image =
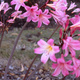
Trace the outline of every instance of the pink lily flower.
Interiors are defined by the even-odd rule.
[[[53,17],[56,23],[58,23],[64,27],[62,28],[65,28],[67,20],[68,20],[69,15],[66,15],[65,12],[59,11],[51,11],[52,13],[51,14]]]
[[[72,56],[75,56],[76,55],[75,50],[80,50],[80,41],[79,40],[75,40],[71,37],[66,37],[68,38],[63,40],[64,43],[62,49],[64,50],[65,48],[65,56],[64,54],[65,58],[68,54],[68,48],[69,50],[70,51]]]
[[[9,7],[8,3],[4,3],[4,1],[2,1],[0,5],[0,11],[3,10],[4,10],[4,14],[10,9],[11,9],[13,8]]]
[[[11,3],[11,5],[15,5],[16,3],[15,10],[19,10],[20,7],[23,6],[23,8],[25,4],[23,3],[29,0],[12,0]]]
[[[68,9],[67,8],[68,11],[76,7],[77,5],[74,4],[76,3],[72,3],[71,1],[71,3]]]
[[[62,53],[61,58],[57,59],[57,64],[53,63],[52,66],[53,70],[54,68],[55,70],[52,75],[54,76],[58,76],[60,73],[61,71],[64,76],[65,76],[69,75],[69,71],[72,71],[73,69],[73,67],[71,65],[72,61],[70,60],[66,62],[64,59],[64,57]]]
[[[33,19],[33,22],[37,22],[38,20],[38,26],[36,27],[40,28],[43,22],[46,26],[47,25],[51,22],[47,19],[51,18],[51,15],[48,15],[49,11],[50,10],[46,9],[45,10],[43,13],[41,9],[40,8],[38,12],[37,10],[37,15],[39,15],[35,17],[37,18]]]
[[[33,22],[33,20],[37,15],[37,13],[36,13],[38,9],[38,6],[34,6],[30,7],[29,6],[25,6],[25,8],[27,12],[26,12],[19,16],[22,18],[28,17],[27,18],[27,22],[30,22],[32,20]]]
[[[49,58],[49,56],[51,60],[55,62],[56,62],[55,52],[56,53],[58,53],[60,51],[58,46],[54,46],[53,42],[55,41],[53,39],[49,39],[46,43],[44,40],[40,39],[37,44],[39,45],[39,48],[34,49],[34,53],[38,54],[42,54],[41,58],[41,62],[45,63],[44,64],[48,61]]]
[[[78,15],[74,15],[76,16],[70,19],[70,21],[74,24],[70,26],[71,32],[71,36],[76,30],[80,30],[80,14]]]
[[[77,78],[78,77],[80,76],[80,60],[74,57],[72,57],[73,63],[74,64],[73,67],[73,73],[71,74],[75,74]]]
[[[57,11],[65,11],[67,8],[67,4],[66,0],[60,0],[53,2],[53,4],[48,4],[46,5],[56,10]]]

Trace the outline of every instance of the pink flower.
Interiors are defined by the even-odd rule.
[[[76,8],[73,12],[72,10],[72,13],[80,12],[80,8]]]
[[[77,78],[78,77],[80,76],[80,60],[76,59],[78,58],[72,57],[73,62],[74,66],[73,64],[73,69],[74,69],[72,74],[75,74]]]
[[[57,11],[65,11],[67,8],[67,4],[66,0],[58,0],[54,2],[52,3],[54,4],[48,4],[46,5],[56,10]]]
[[[41,9],[40,8],[38,12],[37,10],[37,14],[38,16],[34,19],[32,20],[35,22],[39,21],[38,22],[38,26],[36,27],[40,28],[43,22],[46,26],[47,25],[51,22],[47,19],[51,18],[51,15],[48,15],[49,11],[50,10],[46,9],[45,10],[43,13]]]
[[[12,23],[14,23],[15,19],[11,19],[7,20],[7,22]]]
[[[70,26],[71,32],[71,36],[76,30],[80,30],[80,14],[78,15],[74,15],[76,16],[70,19],[70,21],[74,24]]]
[[[72,3],[71,1],[71,3],[68,9],[67,8],[68,11],[76,7],[77,5],[74,4],[76,3]]]
[[[19,16],[22,18],[28,17],[27,18],[27,22],[30,22],[32,20],[33,22],[33,20],[37,15],[37,13],[36,13],[38,9],[38,6],[34,6],[30,7],[29,6],[25,6],[25,8],[27,12],[26,12]]]
[[[12,15],[10,16],[14,18],[12,19],[7,20],[7,22],[12,23],[14,23],[15,19],[20,17],[18,16],[23,12],[21,11],[15,11],[15,12],[11,14]]]
[[[69,50],[70,51],[72,56],[75,56],[76,55],[75,50],[80,50],[80,41],[76,40],[75,40],[71,37],[66,37],[68,38],[63,40],[64,43],[62,49],[64,50],[65,48],[65,55],[63,56],[67,56],[68,54],[68,48]]]
[[[51,11],[52,13],[51,14],[53,17],[56,23],[58,23],[63,26],[64,29],[69,16],[64,13],[66,12],[58,11]]]
[[[21,11],[16,11],[12,13],[11,16],[12,17],[17,17],[23,12]]]
[[[15,10],[19,10],[20,6],[26,5],[23,3],[29,0],[12,0],[11,3],[11,5],[15,5],[16,3]]]
[[[52,68],[55,69],[55,70],[52,75],[54,76],[58,76],[60,73],[61,71],[64,76],[70,75],[69,74],[68,70],[69,71],[72,71],[73,69],[73,67],[71,65],[72,61],[70,60],[66,62],[65,62],[63,54],[62,53],[61,58],[57,59],[57,64],[53,63]]]
[[[2,1],[0,5],[0,11],[3,10],[4,10],[4,14],[10,9],[11,9],[13,8],[9,7],[8,3],[4,3],[4,1]]]
[[[53,42],[55,41],[53,39],[49,39],[48,42],[45,42],[45,41],[41,39],[42,40],[39,40],[37,44],[39,45],[39,48],[34,49],[34,52],[37,54],[42,54],[41,58],[41,62],[45,63],[44,64],[48,61],[49,58],[49,56],[52,61],[56,61],[55,53],[58,53],[59,51],[59,47],[58,46],[54,46]]]

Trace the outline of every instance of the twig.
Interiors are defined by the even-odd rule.
[[[28,78],[27,80],[30,80],[34,74],[37,69],[39,69],[39,67],[44,63],[40,62],[36,68],[31,74]]]
[[[59,24],[57,27],[58,28],[56,28],[48,39],[49,40],[54,34],[60,26]]]
[[[36,55],[29,67],[26,74],[25,75],[24,79],[22,80],[26,80],[26,76],[27,77],[30,70],[32,66],[38,55]]]
[[[11,60],[13,56],[15,50],[19,39],[23,31],[28,23],[26,22],[22,28],[18,36],[17,35],[17,39],[15,41],[11,54],[9,58],[8,63],[5,70],[4,80],[7,80],[7,75],[10,63],[11,63]]]

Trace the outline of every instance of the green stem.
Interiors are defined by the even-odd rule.
[[[22,28],[18,36],[17,35],[17,39],[15,41],[11,54],[9,58],[8,63],[6,67],[4,76],[4,80],[7,80],[7,75],[10,63],[11,63],[11,60],[13,56],[15,50],[19,39],[23,31],[28,23],[26,22]]]

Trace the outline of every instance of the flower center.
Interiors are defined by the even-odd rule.
[[[53,48],[49,45],[47,48],[49,52],[53,50]]]
[[[42,18],[43,15],[41,14],[40,13],[39,18]]]

